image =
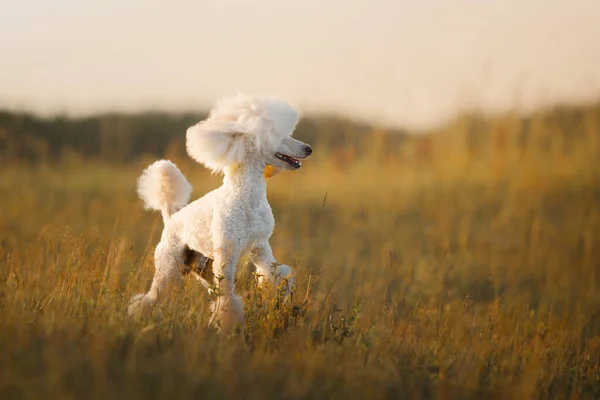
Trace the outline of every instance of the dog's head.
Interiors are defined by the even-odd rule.
[[[187,130],[186,145],[189,156],[216,172],[222,172],[226,166],[252,163],[262,168],[269,165],[277,169],[295,170],[301,167],[301,160],[310,156],[312,150],[309,145],[293,138],[292,134],[298,121],[298,115],[295,109],[285,101],[272,97],[254,97],[243,95],[221,100],[211,112],[208,118]]]

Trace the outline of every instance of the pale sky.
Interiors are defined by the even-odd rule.
[[[476,107],[493,112],[531,108],[561,102],[584,102],[600,98],[600,0],[297,0],[199,0],[195,1],[115,0],[0,0],[0,106],[49,114],[62,113],[77,115],[114,110],[203,110],[220,97],[242,92],[285,96],[303,112],[336,113],[376,123],[423,127],[445,120],[464,107]]]

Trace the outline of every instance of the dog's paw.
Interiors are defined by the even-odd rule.
[[[155,317],[158,321],[162,319],[162,313],[159,307],[157,306],[155,301],[151,299],[145,294],[138,294],[132,297],[127,308],[127,313],[130,318],[138,319],[139,318]]]
[[[282,291],[285,296],[290,295],[295,285],[294,279],[293,270],[290,266],[283,264],[276,264],[270,272],[258,274],[258,281],[259,285],[269,288],[274,288]]]
[[[279,264],[275,269],[274,275],[276,287],[282,289],[285,295],[290,295],[295,285],[293,271],[291,267],[284,264]]]
[[[220,296],[211,303],[211,310],[213,314],[211,321],[214,326],[218,327],[219,332],[227,334],[232,332],[236,326],[242,325],[244,322],[244,305],[242,296],[232,295],[230,296]]]

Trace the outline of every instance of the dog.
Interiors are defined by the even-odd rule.
[[[186,149],[191,157],[211,170],[224,175],[223,185],[189,204],[192,187],[174,163],[167,160],[156,161],[143,172],[138,181],[138,193],[146,208],[162,212],[164,227],[160,241],[154,251],[155,273],[149,292],[133,296],[128,307],[128,315],[135,315],[157,304],[162,296],[187,273],[192,272],[209,288],[211,295],[211,308],[217,328],[228,331],[236,325],[244,323],[244,310],[242,298],[235,293],[234,278],[238,259],[249,252],[262,284],[280,284],[283,280],[287,281],[288,294],[293,284],[292,270],[288,265],[277,263],[268,240],[274,231],[274,218],[266,194],[266,176],[273,175],[283,170],[298,170],[312,152],[311,146],[291,137],[299,119],[297,111],[286,101],[270,96],[249,96],[241,94],[234,97],[221,100],[210,113],[208,118],[189,128],[186,133]]]

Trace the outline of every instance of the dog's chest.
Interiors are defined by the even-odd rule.
[[[274,218],[271,209],[268,205],[264,205],[258,208],[250,215],[249,222],[249,232],[252,241],[268,238],[272,234],[274,227]]]

